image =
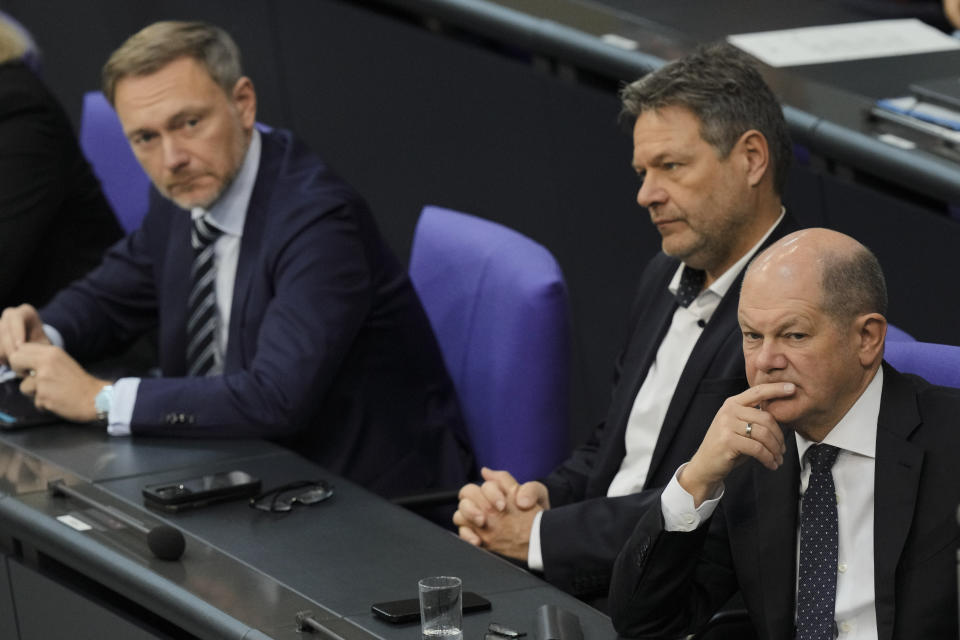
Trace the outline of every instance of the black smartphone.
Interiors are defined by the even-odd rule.
[[[408,599],[377,603],[371,605],[371,611],[380,618],[392,623],[419,621],[420,617],[420,611],[419,598]],[[474,592],[462,592],[462,613],[492,609],[490,601]]]
[[[253,496],[260,492],[261,481],[242,470],[211,474],[164,483],[148,485],[141,490],[147,506],[170,512],[199,507],[217,502]]]

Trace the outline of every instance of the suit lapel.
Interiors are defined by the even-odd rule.
[[[656,475],[660,465],[679,430],[684,416],[707,370],[724,342],[737,327],[736,312],[740,281],[739,276],[722,300],[694,347],[681,374],[672,397],[657,440],[647,475],[648,481]],[[704,434],[710,423],[702,425]]]
[[[192,224],[190,213],[176,207],[171,203],[167,203],[169,220],[169,241],[167,242],[165,263],[163,273],[164,281],[158,292],[163,297],[159,302],[160,323],[162,352],[161,359],[164,374],[174,376],[186,374],[186,334],[188,298],[192,284],[191,271],[194,256],[190,241],[190,235]]]
[[[235,279],[232,302],[227,351],[225,361],[225,372],[238,371],[248,364],[249,357],[245,352],[243,338],[240,330],[250,298],[254,268],[259,261],[265,234],[269,203],[278,170],[278,153],[277,144],[272,134],[261,133],[261,155],[256,179],[245,218]]]
[[[914,391],[901,375],[885,364],[884,369],[884,385],[878,422],[875,475],[874,519],[874,578],[878,632],[878,640],[888,640],[892,638],[895,618],[896,570],[913,519],[923,461],[923,450],[907,440],[921,422]]]
[[[762,618],[768,638],[789,638],[793,635],[795,601],[797,520],[800,484],[800,470],[795,437],[792,431],[784,430],[786,450],[783,466],[776,471],[770,471],[758,464],[754,465],[754,479],[759,537],[755,542],[759,564],[759,582],[761,586]]]
[[[636,396],[656,355],[659,345],[670,325],[677,304],[674,297],[666,287],[678,263],[671,261],[672,267],[663,283],[648,300],[644,311],[635,325],[621,368],[621,377],[611,403],[611,411],[606,420],[608,427],[617,429],[604,439],[603,452],[598,458],[603,464],[591,478],[587,491],[588,496],[605,495],[625,456],[625,433]]]

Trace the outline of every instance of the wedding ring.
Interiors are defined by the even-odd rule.
[[[745,429],[745,433],[746,437],[751,438],[752,438],[752,424],[748,422],[746,425]]]
[[[31,377],[35,377],[36,375],[36,370],[34,369],[29,369],[28,372],[28,376]]]

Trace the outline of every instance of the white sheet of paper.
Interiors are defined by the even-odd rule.
[[[792,29],[727,36],[729,42],[773,67],[792,66],[960,49],[960,40],[955,39],[916,19],[884,20]]]

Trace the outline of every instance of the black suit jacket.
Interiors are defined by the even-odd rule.
[[[793,433],[787,431],[785,465],[773,472],[752,460],[728,475],[725,493],[709,525],[690,533],[664,532],[661,509],[652,509],[643,517],[617,560],[609,598],[614,625],[622,635],[649,638],[675,638],[703,624],[736,588],[740,589],[759,639],[778,640],[793,637],[796,575],[796,546],[800,467]],[[960,435],[956,420],[960,412],[960,390],[933,386],[914,376],[900,374],[886,364],[876,447],[874,546],[876,612],[879,640],[905,640],[958,637],[956,554],[960,537],[956,516],[960,493],[957,470]]]
[[[110,249],[100,267],[61,293],[41,312],[44,320],[61,331],[67,350],[81,358],[98,357],[116,345],[158,325],[161,377],[141,379],[131,422],[132,434],[204,436],[262,436],[284,444],[326,467],[384,495],[396,495],[424,489],[458,486],[466,480],[469,461],[456,397],[425,314],[406,273],[382,239],[366,203],[316,156],[284,130],[262,134],[261,158],[244,225],[236,274],[223,376],[185,378],[187,300],[190,288],[190,214],[152,192],[151,207],[140,228]]]
[[[617,364],[611,403],[605,420],[569,459],[542,481],[549,489],[551,508],[541,516],[541,542],[545,578],[554,585],[585,598],[607,594],[614,560],[640,517],[654,503],[658,504],[659,491],[671,478],[677,467],[692,456],[724,399],[747,389],[737,311],[742,272],[735,280],[717,308],[690,355],[671,400],[654,450],[643,492],[609,499],[606,493],[625,456],[625,432],[633,404],[678,305],[667,287],[680,262],[661,253],[656,256],[644,271],[631,312],[631,331]],[[789,216],[785,218],[765,242],[761,250],[798,227]]]
[[[40,306],[59,290],[97,265],[106,249],[122,236],[122,231],[89,166],[82,155],[68,119],[61,106],[33,72],[20,62],[0,64],[0,309],[26,302]]]

